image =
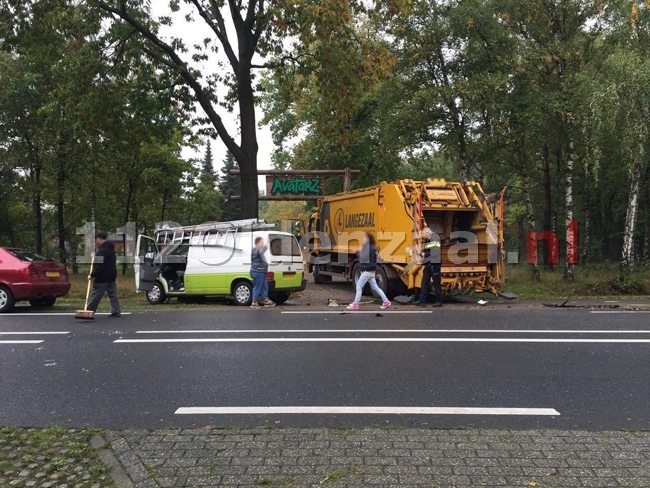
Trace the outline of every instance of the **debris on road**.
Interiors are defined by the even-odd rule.
[[[572,296],[575,290],[571,290],[571,291],[567,297],[561,304],[543,303],[543,305],[547,307],[564,308],[571,299]]]

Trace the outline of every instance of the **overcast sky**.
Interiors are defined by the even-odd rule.
[[[167,40],[172,33],[175,37],[181,37],[188,48],[196,44],[202,44],[204,38],[211,38],[216,40],[216,36],[197,14],[194,22],[188,23],[185,18],[186,14],[192,11],[186,4],[182,10],[173,16],[173,27],[163,27],[161,32]],[[271,153],[274,147],[268,126],[258,127],[258,169],[265,169],[271,168]],[[237,115],[218,108],[218,112],[233,137],[239,143]],[[213,142],[214,166],[218,172],[221,168],[226,152],[226,147],[220,139]],[[161,15],[170,15],[170,11],[166,0],[152,0],[152,13],[157,17]],[[199,65],[202,71],[206,74],[211,73],[218,69],[216,65],[217,55],[213,54],[209,60]],[[185,149],[183,156],[188,157],[199,157],[204,154],[205,148],[196,153],[190,149]],[[257,122],[261,120],[263,116],[262,112],[258,107],[257,112]],[[190,62],[191,53],[183,56]],[[260,188],[264,188],[263,179],[260,177]],[[236,36],[231,36],[233,44],[236,44]],[[225,94],[227,90],[223,89],[220,93]],[[203,112],[199,106],[198,110]],[[235,52],[239,51],[235,47]],[[221,57],[221,48],[219,53]]]

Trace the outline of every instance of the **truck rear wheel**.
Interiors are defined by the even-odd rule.
[[[322,275],[320,272],[320,267],[319,265],[315,265],[314,264],[312,273],[313,275],[314,283],[317,284],[322,284],[327,283],[332,281],[332,276],[328,275]]]

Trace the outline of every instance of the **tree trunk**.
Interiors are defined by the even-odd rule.
[[[458,135],[458,147],[460,150],[460,174],[464,182],[465,181],[469,181],[469,163],[467,159],[467,142],[465,138],[465,123],[461,121],[460,126],[460,131]]]
[[[553,205],[551,189],[550,163],[549,154],[549,148],[547,143],[544,143],[542,150],[542,163],[544,199],[544,210],[543,231],[553,231]],[[546,241],[542,241],[544,248],[541,254],[543,260],[541,264],[545,265],[548,270],[553,270],[553,264],[548,263],[548,245]]]
[[[36,252],[41,255],[43,251],[43,235],[42,212],[42,197],[40,189],[40,168],[38,168],[36,177],[35,179],[37,187],[34,191],[32,201],[34,216],[35,237],[36,243]]]
[[[78,241],[76,233],[76,228],[74,225],[71,230],[70,237],[71,235],[70,243],[70,247],[71,251],[70,254],[70,258],[72,265],[72,274],[76,275],[79,271],[79,266],[77,260],[77,253]]]
[[[646,270],[650,270],[650,164],[647,164],[645,171],[646,175],[643,180],[645,185],[645,228],[643,232],[643,266]]]
[[[620,266],[621,280],[633,270],[634,260],[634,254],[635,230],[637,218],[639,195],[639,190],[641,175],[641,158],[638,154],[634,160],[634,164],[630,181],[628,203],[626,217],[622,252]]]
[[[567,132],[568,138],[566,171],[565,176],[565,220],[568,228],[568,223],[573,220],[573,182],[574,158],[573,121],[570,116],[567,116]],[[566,282],[573,282],[575,279],[575,265],[566,259],[563,277]],[[567,259],[568,257],[568,251],[572,240],[576,236],[570,236],[567,231]]]
[[[255,100],[252,85],[250,62],[240,61],[240,72],[238,77],[240,118],[241,128],[241,148],[245,155],[242,161],[238,159],[240,169],[241,189],[242,193],[241,197],[240,218],[257,218],[259,210],[258,200],[259,194],[257,172],[257,161],[258,147],[256,127]]]
[[[589,195],[589,165],[585,164],[585,169],[583,190],[584,208],[584,226],[583,241],[582,264],[587,265],[590,255],[590,218]]]
[[[167,208],[168,199],[168,195],[167,191],[164,191],[162,196],[161,213],[160,221],[163,222],[165,221],[165,217]]]
[[[66,180],[65,164],[65,160],[59,160],[59,168],[57,176],[57,216],[58,238],[59,259],[62,264],[67,265],[67,256],[65,244],[65,238],[66,234],[65,229],[64,211],[65,201],[65,178]]]
[[[41,177],[42,167],[40,158],[37,150],[34,146],[29,135],[24,137],[29,149],[31,164],[31,178],[33,186],[32,191],[32,208],[34,215],[35,245],[36,252],[39,254],[43,253],[42,201]]]
[[[522,172],[525,201],[526,203],[526,210],[529,232],[536,233],[536,224],[530,192],[529,182],[529,178],[527,172],[524,167]],[[538,261],[532,264],[533,279],[538,282],[541,281],[540,271]]]

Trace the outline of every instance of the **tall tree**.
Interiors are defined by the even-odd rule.
[[[221,206],[222,210],[222,219],[228,221],[240,219],[241,215],[240,200],[235,200],[231,197],[241,195],[241,184],[240,179],[229,173],[234,169],[239,169],[236,161],[232,154],[228,152],[224,160],[218,185],[218,190],[222,195],[224,200]]]
[[[129,25],[137,35],[132,38],[141,44],[143,52],[158,62],[160,67],[170,79],[178,79],[191,91],[193,98],[203,110],[208,121],[238,162],[241,170],[242,192],[242,214],[247,217],[257,217],[257,161],[258,145],[256,128],[255,95],[253,70],[260,67],[253,63],[254,55],[264,55],[271,44],[261,38],[269,34],[268,29],[273,17],[273,11],[268,12],[266,0],[252,0],[243,3],[232,0],[227,1],[173,0],[169,2],[169,15],[179,12],[182,2],[192,10],[187,19],[192,21],[197,14],[212,31],[226,58],[229,70],[227,74],[218,69],[206,77],[191,61],[207,61],[209,51],[218,51],[212,39],[205,39],[206,50],[200,46],[195,46],[199,51],[192,56],[182,39],[176,38],[166,40],[160,32],[160,26],[171,25],[171,15],[154,19],[149,10],[149,3],[142,0],[122,1],[88,0],[115,19],[119,19]],[[238,108],[239,130],[239,144],[235,140],[234,133],[228,130],[223,120],[224,112],[233,109],[235,104]],[[225,100],[217,95],[217,90],[225,85],[233,91]],[[192,110],[192,102],[185,98],[188,103],[187,109]]]
[[[201,176],[201,182],[204,183],[209,184],[211,183],[214,187],[215,177],[211,144],[211,141],[208,139],[206,146],[206,151],[204,157],[202,161]]]

